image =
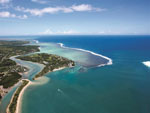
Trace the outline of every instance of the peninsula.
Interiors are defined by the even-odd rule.
[[[75,62],[66,58],[59,56],[51,54],[41,53],[37,54],[33,54],[28,56],[21,56],[17,57],[17,58],[22,60],[34,62],[42,64],[46,65],[45,66],[43,70],[32,79],[34,79],[44,75],[49,72],[54,71],[56,69],[62,68],[75,66]]]

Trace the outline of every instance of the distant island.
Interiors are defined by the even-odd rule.
[[[18,87],[13,96],[9,105],[7,109],[7,113],[15,113],[16,111],[17,103],[19,96],[20,93],[23,89],[30,81],[28,80],[23,80],[22,77],[22,73],[28,72],[30,69],[27,68],[17,64],[16,62],[11,59],[10,58],[10,57],[15,56],[17,56],[14,58],[26,61],[34,62],[42,64],[45,66],[41,72],[34,76],[33,80],[34,80],[39,77],[44,76],[46,73],[51,72],[57,70],[63,69],[63,68],[75,66],[75,62],[66,58],[59,56],[51,54],[41,53],[36,53],[34,52],[39,52],[39,46],[33,45],[24,45],[31,43],[28,41],[7,41],[1,40],[0,43],[0,101],[1,103],[1,99],[11,90],[14,85],[20,81],[22,81],[22,84]],[[31,53],[33,54],[28,54]]]

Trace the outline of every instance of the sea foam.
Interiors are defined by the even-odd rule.
[[[38,40],[34,40],[36,44],[37,43],[38,45],[39,41]]]
[[[85,52],[90,53],[97,56],[101,57],[108,60],[107,64],[101,64],[96,67],[99,67],[107,65],[112,65],[113,63],[112,64],[112,59],[109,58],[100,54],[98,54],[88,50],[77,48],[72,48],[64,46],[64,44],[62,43],[57,43],[61,46],[59,47],[66,48],[73,49]]]
[[[150,61],[145,61],[143,62],[142,62],[145,66],[150,67]]]

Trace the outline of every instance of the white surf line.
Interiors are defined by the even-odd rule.
[[[72,48],[64,46],[64,44],[62,43],[56,43],[60,45],[60,47],[65,48],[73,49],[81,51],[90,53],[94,55],[99,56],[108,60],[108,63],[106,64],[102,64],[98,65],[98,67],[108,65],[112,65],[113,63],[112,64],[112,59],[109,58],[100,54],[98,54],[88,50],[77,48]]]
[[[143,62],[142,62],[145,66],[150,67],[150,61],[145,61]]]
[[[41,47],[38,47],[39,50],[41,50]]]
[[[34,43],[37,43],[38,45],[39,41],[37,40],[32,40],[36,42]]]

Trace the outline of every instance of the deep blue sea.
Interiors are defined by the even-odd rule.
[[[49,73],[46,76],[47,81],[41,85],[35,85],[29,86],[23,96],[22,105],[22,113],[150,113],[150,67],[146,66],[142,62],[146,61],[150,61],[150,36],[131,36],[125,35],[127,36],[42,36],[35,38],[40,42],[43,47],[42,52],[44,52],[61,55],[65,57],[71,58],[84,63],[90,63],[94,61],[94,57],[87,58],[86,54],[77,52],[73,50],[63,50],[53,44],[59,43],[63,43],[66,47],[75,48],[79,48],[91,51],[108,57],[112,59],[113,64],[100,67],[83,68],[81,71],[81,66],[77,66],[73,68],[69,68],[55,72]]]

